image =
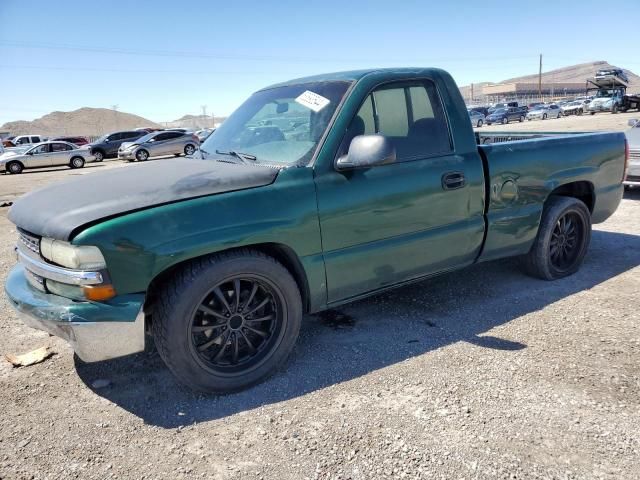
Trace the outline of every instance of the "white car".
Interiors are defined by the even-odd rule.
[[[17,150],[7,151],[0,155],[0,172],[4,171],[14,174],[20,174],[24,169],[31,168],[38,168],[67,165],[71,168],[81,168],[88,162],[92,162],[95,160],[87,148],[79,148],[75,145],[67,142],[57,141],[43,142],[30,147],[25,150]]]

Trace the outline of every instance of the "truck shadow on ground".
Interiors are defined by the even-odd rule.
[[[208,396],[196,394],[181,386],[173,379],[157,354],[153,351],[113,361],[88,364],[75,360],[78,373],[89,389],[96,379],[109,379],[111,385],[94,391],[150,424],[165,428],[170,428],[213,420],[293,398],[336,384],[347,381],[416,356],[423,355],[456,342],[468,342],[478,347],[508,351],[514,355],[526,346],[515,339],[509,340],[483,334],[493,328],[540,309],[577,292],[591,288],[640,264],[640,236],[594,230],[591,247],[583,268],[576,275],[554,282],[547,282],[530,278],[521,273],[515,260],[505,260],[479,265],[379,295],[322,315],[306,317],[296,349],[285,369],[263,383],[240,393],[223,396]]]

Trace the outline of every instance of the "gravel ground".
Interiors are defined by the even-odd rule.
[[[14,368],[0,357],[0,478],[62,478],[359,479],[407,478],[462,479],[524,478],[559,479],[635,479],[640,477],[640,341],[637,296],[640,286],[640,192],[628,192],[618,212],[606,223],[596,226],[586,263],[577,275],[552,283],[524,277],[513,260],[487,263],[368,299],[325,314],[306,318],[297,347],[286,370],[246,392],[220,397],[199,396],[177,385],[153,350],[132,357],[98,364],[84,364],[76,359],[63,341],[23,326],[3,296],[0,300],[0,353],[22,353],[41,346],[50,346],[57,354],[35,366]],[[54,169],[15,176],[0,176],[0,199],[6,201],[36,186],[73,175],[110,168],[136,168],[112,162],[76,171]],[[12,249],[17,233],[0,208],[0,281],[14,263]]]

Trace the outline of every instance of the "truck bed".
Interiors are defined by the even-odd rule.
[[[574,133],[536,132],[532,133],[496,132],[490,134],[476,133],[478,148],[484,164],[486,181],[486,199],[487,236],[480,260],[484,260],[526,253],[534,241],[545,200],[552,192],[562,194],[563,189],[570,189],[585,201],[592,213],[592,223],[603,222],[615,211],[623,195],[622,180],[624,166],[625,136],[623,132],[607,133]]]

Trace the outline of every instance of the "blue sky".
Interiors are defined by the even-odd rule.
[[[605,60],[640,73],[639,36],[640,0],[622,0],[610,5],[586,0],[540,1],[393,1],[328,0],[320,1],[214,1],[180,2],[172,1],[0,0],[0,123],[20,119],[29,120],[55,110],[71,110],[84,106],[112,108],[116,104],[119,110],[138,114],[155,121],[170,121],[187,113],[200,114],[200,105],[207,105],[208,114],[227,115],[257,88],[290,78],[322,72],[384,66],[436,66],[449,70],[460,85],[536,73],[539,53],[544,55],[544,70],[592,60]]]

